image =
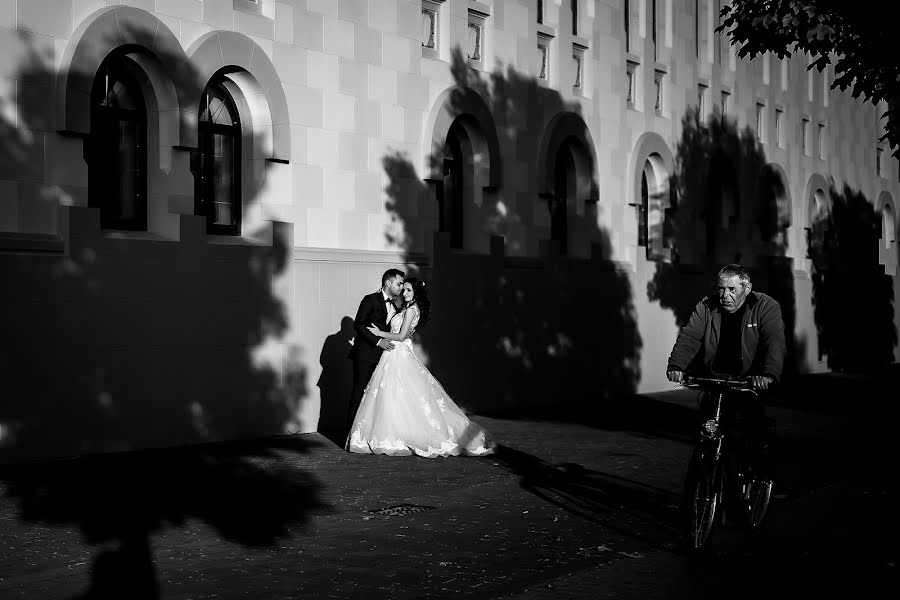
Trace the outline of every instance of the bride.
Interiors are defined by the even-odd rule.
[[[366,388],[349,435],[347,448],[350,452],[381,454],[396,456],[414,454],[426,457],[461,455],[484,455],[494,453],[496,445],[485,429],[471,421],[451,399],[441,385],[420,361],[413,351],[411,338],[418,326],[424,326],[430,317],[430,305],[424,281],[410,277],[403,285],[403,307],[390,320],[390,332],[380,331],[374,324],[368,328],[375,336],[396,342],[394,350],[383,353]]]

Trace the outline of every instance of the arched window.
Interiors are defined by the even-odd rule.
[[[890,206],[885,206],[882,211],[882,239],[885,250],[891,250],[896,242],[895,236],[896,228],[893,211]]]
[[[195,213],[207,217],[207,232],[214,234],[239,235],[241,226],[241,130],[238,112],[234,100],[220,77],[211,81],[202,94],[198,133],[199,166],[196,175]]]
[[[137,68],[126,58],[118,54],[111,54],[101,65],[94,79],[91,94],[91,129],[89,149],[89,205],[101,209],[101,228],[110,229],[143,230],[147,228],[146,173],[146,109],[140,89],[131,74]]]

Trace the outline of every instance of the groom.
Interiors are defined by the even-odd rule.
[[[363,395],[365,388],[375,369],[383,351],[392,351],[393,342],[373,335],[367,328],[371,324],[375,324],[383,331],[389,331],[388,319],[396,313],[392,300],[401,295],[405,276],[404,272],[397,269],[388,269],[382,276],[382,289],[365,296],[360,303],[354,323],[356,336],[350,355],[353,361],[354,372],[353,385],[348,411],[346,429],[349,434]]]

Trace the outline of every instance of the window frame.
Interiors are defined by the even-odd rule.
[[[785,130],[784,125],[785,113],[784,109],[780,107],[775,107],[775,140],[777,148],[785,148]]]
[[[206,217],[206,230],[208,234],[237,236],[241,234],[243,202],[241,170],[243,165],[242,146],[242,132],[240,114],[232,94],[225,84],[227,79],[220,74],[210,79],[203,92],[198,120],[198,137],[197,162],[195,176],[195,214]],[[228,224],[215,223],[215,207],[216,203],[214,178],[215,160],[212,154],[213,141],[215,134],[230,137],[232,144],[232,193],[231,204],[232,222]],[[204,99],[211,88],[219,88],[232,121],[231,125],[201,120],[204,111]],[[211,155],[213,160],[207,160]]]
[[[485,59],[486,43],[486,23],[487,19],[490,15],[488,7],[481,8],[480,3],[471,2],[468,9],[467,32],[468,33],[466,55],[469,65],[479,69],[483,69]],[[470,33],[473,27],[477,28],[478,34],[477,56],[472,56],[468,46],[471,34]]]
[[[659,69],[655,69],[654,74],[654,86],[655,90],[654,109],[655,114],[660,117],[664,116],[665,106],[665,81],[666,71]]]
[[[626,64],[626,88],[625,99],[627,108],[633,110],[637,110],[638,102],[638,69],[640,64],[627,59]]]
[[[766,103],[763,101],[758,101],[755,103],[756,135],[759,142],[764,144],[768,143],[768,137],[766,134],[767,129],[766,110]]]
[[[573,67],[575,70],[572,86],[573,92],[577,95],[582,94],[584,89],[584,70],[585,50],[579,46],[573,45],[572,53]]]
[[[818,155],[820,159],[824,160],[827,158],[826,151],[827,140],[826,139],[826,123],[818,123],[818,137],[817,141],[818,149]]]
[[[697,84],[698,112],[701,122],[705,121],[708,110],[708,96],[710,87],[708,83],[702,81]]]
[[[421,4],[423,24],[426,12],[434,14],[433,25],[433,39],[434,43],[432,47],[426,46],[426,40],[421,40],[421,45],[423,56],[430,58],[439,58],[440,52],[441,37],[440,33],[441,21],[441,8],[442,0],[422,0]]]
[[[811,119],[807,116],[803,116],[801,122],[801,146],[802,154],[806,156],[812,156],[811,122]]]
[[[539,35],[537,45],[539,62],[537,72],[537,79],[542,82],[549,82],[551,69],[550,68],[550,45],[548,40],[542,39]]]

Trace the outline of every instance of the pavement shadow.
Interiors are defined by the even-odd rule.
[[[592,470],[573,463],[550,464],[533,455],[502,445],[492,458],[519,478],[521,487],[532,494],[573,514],[656,548],[669,547],[678,541],[678,497],[670,492],[621,477]]]
[[[81,598],[160,598],[160,574],[156,572],[151,541],[152,534],[187,526],[191,520],[199,520],[227,541],[251,547],[267,546],[304,528],[312,512],[326,512],[330,507],[320,499],[322,484],[314,474],[291,464],[297,455],[306,454],[317,442],[301,435],[265,440],[99,455],[30,465],[6,466],[0,473],[9,501],[19,502],[22,521],[78,527],[87,543],[105,548],[95,556],[89,588]]]
[[[326,337],[320,356],[321,374],[317,384],[320,390],[321,405],[317,431],[339,446],[343,447],[348,433],[346,429],[347,415],[350,395],[352,390],[353,372],[352,360],[349,355],[355,334],[352,317],[344,316],[341,321],[339,330]]]
[[[453,83],[431,111],[438,115],[425,174],[401,151],[391,152],[381,160],[388,179],[386,208],[393,221],[386,235],[388,243],[402,246],[408,263],[423,252],[433,253],[430,266],[409,271],[427,281],[433,306],[432,321],[417,334],[430,368],[457,404],[474,413],[504,416],[535,415],[579,420],[603,411],[610,398],[633,393],[640,377],[640,337],[630,280],[612,261],[610,233],[600,224],[595,151],[578,102],[566,102],[557,92],[510,67],[487,74],[472,68],[458,47],[452,53],[450,68]],[[506,174],[518,165],[521,174]],[[524,234],[526,228],[538,233],[535,237]]]
[[[691,391],[680,392],[690,401],[675,402],[664,400],[659,397],[670,393],[634,395],[616,402],[601,419],[593,423],[585,423],[605,430],[614,430],[625,431],[642,436],[667,439],[688,444],[693,443],[697,425],[697,394]]]

